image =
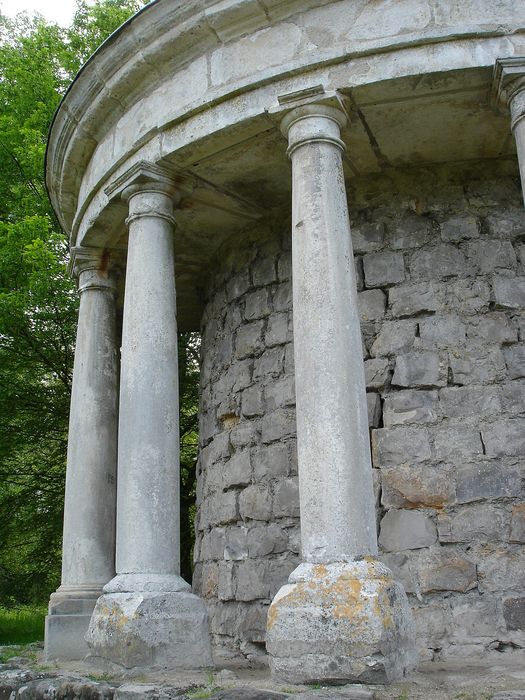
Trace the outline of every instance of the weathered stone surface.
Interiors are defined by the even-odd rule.
[[[525,377],[525,345],[517,345],[509,347],[503,349],[506,364],[508,369],[510,379],[515,379]]]
[[[477,577],[476,566],[473,562],[456,555],[452,552],[433,552],[431,558],[423,567],[420,563],[419,577],[422,592],[427,593],[433,591],[454,591],[465,592],[475,587],[477,583]]]
[[[256,321],[254,322],[245,324],[238,329],[236,334],[235,347],[236,357],[242,359],[260,353],[264,347],[262,340],[263,321]]]
[[[499,276],[495,275],[492,281],[494,301],[497,308],[517,309],[525,307],[525,277],[515,277]]]
[[[436,430],[434,438],[434,454],[437,459],[444,461],[453,461],[459,459],[471,457],[478,454],[483,454],[483,445],[479,430],[467,426],[451,424],[440,428]]]
[[[517,597],[513,598],[508,598],[503,601],[503,612],[506,625],[508,630],[525,630],[525,597]]]
[[[358,301],[360,317],[362,321],[379,320],[385,315],[386,297],[383,291],[379,289],[373,289],[358,293]]]
[[[477,416],[481,417],[498,415],[501,410],[501,404],[498,389],[492,386],[482,387],[468,386],[470,387],[447,387],[442,389],[439,393],[439,404],[444,416],[451,418],[460,418],[464,417]]]
[[[513,505],[511,513],[511,521],[509,541],[512,542],[525,543],[525,503],[521,503]]]
[[[295,395],[295,382],[293,376],[285,376],[272,383],[265,388],[265,396],[266,410],[271,411],[284,406],[294,406],[296,398]]]
[[[437,541],[437,533],[435,524],[429,516],[417,511],[401,510],[389,510],[381,521],[379,543],[385,551],[396,552],[408,549],[417,549],[430,546]]]
[[[521,475],[519,467],[512,465],[506,465],[497,461],[493,462],[481,462],[459,466],[457,473],[457,503],[466,503],[480,500],[486,498],[492,498],[517,495],[520,491],[521,485]]]
[[[413,665],[415,659],[412,622],[407,600],[399,585],[393,581],[388,570],[378,562],[353,562],[324,565],[301,564],[273,601],[268,614],[267,644],[272,672],[281,680],[294,683],[315,682],[319,680],[363,682],[380,682],[402,676],[404,669]],[[322,624],[328,612],[332,625]]]
[[[362,224],[358,226],[354,225],[351,228],[352,243],[353,249],[356,254],[371,252],[380,249],[383,245],[385,228],[384,223]]]
[[[466,260],[464,254],[457,248],[449,244],[442,244],[432,248],[420,250],[415,252],[409,264],[409,267],[414,279],[422,278],[429,279],[446,278],[463,274],[466,268]]]
[[[294,695],[294,700],[372,700],[376,697],[374,691],[365,687],[353,686],[349,686],[343,689],[319,690],[298,693]]]
[[[509,241],[494,239],[480,239],[478,240],[469,242],[467,246],[467,256],[472,264],[483,274],[491,272],[498,268],[505,268],[507,269],[516,267],[516,257],[511,242]]]
[[[270,305],[268,292],[267,288],[263,288],[245,295],[245,309],[244,314],[247,321],[251,321],[257,319],[268,316],[272,310]]]
[[[444,242],[457,242],[464,239],[478,238],[479,234],[479,226],[476,217],[468,214],[452,217],[440,224],[441,233],[441,237]]]
[[[396,356],[394,373],[392,379],[393,386],[410,387],[421,387],[446,386],[446,365],[441,359],[439,354],[431,352],[411,352]]]
[[[405,278],[403,254],[386,251],[384,252],[372,253],[368,254],[363,257],[363,265],[366,287],[372,287],[388,286],[402,282]]]
[[[251,482],[252,472],[251,460],[249,450],[237,452],[230,457],[223,470],[222,487],[225,490],[232,487],[238,487],[247,485]]]
[[[379,395],[375,393],[367,393],[367,406],[368,424],[370,428],[379,426],[381,418],[381,403]]]
[[[466,332],[465,325],[457,315],[451,314],[444,316],[435,316],[431,318],[421,320],[419,327],[421,347],[427,349],[451,348],[462,345],[465,341],[466,337]]]
[[[365,377],[366,389],[380,389],[384,387],[390,376],[390,363],[388,359],[384,358],[372,358],[364,362]]]
[[[415,465],[405,465],[394,468],[383,469],[381,473],[382,481],[382,488],[381,503],[388,508],[400,508],[441,507],[455,501],[455,480],[451,468],[446,468],[434,466],[423,466]]]
[[[453,382],[460,385],[492,383],[506,379],[507,370],[501,348],[496,346],[473,344],[449,353],[449,363]]]
[[[260,482],[264,480],[288,475],[290,458],[288,445],[284,443],[273,443],[269,445],[258,449],[252,453],[252,459],[256,481]]]
[[[209,638],[207,613],[202,600],[188,591],[156,593],[115,593],[103,595],[97,602],[86,637],[92,656],[100,656],[126,668],[140,667],[185,669],[210,667],[213,663]]]
[[[264,416],[262,426],[262,441],[266,443],[285,438],[295,436],[296,432],[296,425],[295,410],[287,408],[280,408]]]
[[[432,222],[428,219],[424,217],[415,215],[409,215],[402,218],[393,228],[390,232],[389,239],[390,246],[395,250],[403,250],[421,246],[429,242],[433,234],[433,229]]]
[[[396,354],[410,350],[414,345],[416,330],[416,323],[409,320],[402,320],[398,321],[386,321],[384,322],[378,335],[371,348],[371,354],[375,356],[388,355]]]
[[[252,484],[243,490],[239,496],[239,514],[243,519],[264,520],[270,520],[272,513],[271,495],[268,491],[267,487],[263,484]]]
[[[525,419],[517,419],[497,421],[484,427],[481,432],[487,456],[492,457],[517,456],[525,454]]]
[[[410,285],[402,285],[390,288],[388,291],[389,304],[391,308],[392,315],[400,318],[412,316],[425,312],[434,312],[438,310],[439,306],[436,287],[435,283],[424,282]]]
[[[436,422],[439,416],[439,412],[438,395],[437,391],[423,391],[405,390],[386,395],[384,401],[383,419],[385,427],[414,423],[418,424],[423,423],[431,423]]]
[[[493,312],[493,313],[475,317],[471,319],[467,328],[467,334],[469,338],[478,338],[483,341],[489,343],[499,342],[500,343],[508,343],[517,341],[517,332],[506,313],[502,312]]]
[[[522,552],[514,548],[510,549],[504,546],[491,547],[487,545],[484,549],[483,556],[479,558],[477,566],[478,572],[478,588],[482,593],[495,592],[512,591],[516,590],[516,583],[523,580],[525,573],[525,563],[523,559]]]
[[[274,487],[274,495],[273,510],[275,517],[299,517],[299,490],[298,483],[296,478],[290,478],[277,481]]]
[[[372,436],[372,448],[374,465],[382,467],[395,466],[405,463],[421,462],[431,458],[431,453],[428,434],[425,428],[399,427],[385,428],[373,431]]]
[[[289,323],[288,313],[280,313],[276,314],[272,314],[268,320],[268,324],[265,336],[265,343],[267,347],[271,347],[284,344],[292,339]]]
[[[507,510],[488,504],[465,506],[456,512],[444,513],[438,513],[437,520],[439,539],[443,542],[468,542],[478,539],[484,541],[501,541],[508,530],[509,516]]]

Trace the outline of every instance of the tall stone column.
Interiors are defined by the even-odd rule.
[[[523,192],[525,201],[525,57],[513,57],[496,60],[493,92],[493,96],[498,104],[510,109],[511,121],[511,128],[516,141],[517,153]]]
[[[180,576],[179,469],[179,412],[176,305],[173,240],[173,205],[177,195],[171,179],[161,168],[141,162],[117,182],[112,194],[118,193],[128,202],[129,214],[127,221],[129,232],[122,342],[118,460],[116,576],[104,589],[105,593],[97,602],[87,637],[93,655],[125,667],[198,668],[212,665],[207,616],[204,604]]]
[[[346,117],[340,109],[324,104],[308,104],[291,110],[280,125],[289,142],[288,153],[292,162],[292,211],[293,303],[298,454],[302,551],[303,562],[291,575],[288,583],[278,592],[271,605],[268,618],[267,643],[273,675],[288,682],[382,682],[401,677],[414,660],[414,634],[407,600],[401,585],[393,581],[390,571],[377,560],[376,526],[362,350],[352,247],[342,164],[343,143],[339,134]]]
[[[118,367],[115,313],[115,277],[107,256],[96,251],[76,248],[72,251],[74,272],[78,276],[80,299],[70,413],[64,517],[62,573],[61,587],[51,595],[45,629],[45,655],[47,659],[80,659],[89,651],[84,638],[96,600],[101,595],[103,587],[114,575],[118,397]]]

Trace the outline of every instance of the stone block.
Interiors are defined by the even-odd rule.
[[[367,390],[368,389],[382,389],[387,382],[390,376],[390,363],[388,359],[384,358],[372,358],[364,362],[365,380]]]
[[[290,282],[286,282],[278,285],[275,289],[273,297],[273,307],[275,312],[288,312],[292,307],[292,286]]]
[[[518,630],[525,631],[525,597],[514,597],[512,598],[506,598],[503,602],[503,613],[507,629],[510,630]]]
[[[203,521],[212,526],[217,525],[226,524],[237,520],[238,516],[237,491],[229,491],[224,493],[213,494],[204,500],[201,506]]]
[[[239,615],[237,632],[243,639],[260,644],[264,644],[266,636],[266,628],[268,609],[268,603],[253,603],[243,607]],[[254,693],[253,700],[280,700],[279,694],[251,689],[246,693]],[[231,700],[235,700],[235,693],[241,693],[241,688],[220,693],[216,700],[228,700],[231,696]],[[238,700],[243,700],[239,694]],[[244,700],[249,700],[246,696]]]
[[[373,289],[358,293],[358,304],[360,317],[362,321],[379,320],[385,315],[386,297],[384,292],[379,289]]]
[[[392,380],[392,386],[407,387],[434,387],[445,386],[447,382],[447,366],[438,353],[426,351],[417,352],[415,351],[397,355],[395,362],[395,368]]]
[[[295,406],[295,381],[293,376],[288,375],[277,380],[265,387],[265,396],[266,410],[271,411],[284,406]]]
[[[509,542],[525,543],[525,503],[519,503],[514,505],[513,505],[511,513],[511,520]]]
[[[413,347],[416,335],[417,324],[409,320],[400,320],[398,321],[386,321],[384,322],[378,335],[371,348],[371,354],[374,356],[387,356],[409,351]]]
[[[363,256],[363,268],[366,287],[381,287],[388,286],[402,282],[405,278],[404,261],[402,254],[388,251],[383,252],[371,253]]]
[[[383,469],[381,473],[382,479],[382,504],[387,508],[417,508],[421,507],[440,508],[455,501],[455,481],[452,468],[433,466],[405,465],[394,468]]]
[[[239,496],[239,511],[241,518],[245,519],[260,520],[266,521],[271,519],[272,515],[272,504],[271,495],[269,492],[267,484],[252,484],[243,490]]]
[[[410,464],[424,461],[431,458],[431,453],[428,432],[425,428],[399,427],[378,429],[372,432],[372,450],[374,466],[379,467],[397,466],[406,463]]]
[[[285,443],[274,443],[260,448],[254,451],[252,455],[252,459],[254,471],[255,481],[258,482],[288,475],[290,463],[288,451],[288,445]]]
[[[412,423],[432,423],[437,421],[440,415],[437,391],[427,391],[405,390],[387,394],[384,398],[383,419],[385,427],[389,427],[395,425],[402,425]]]
[[[254,361],[254,380],[256,381],[270,377],[277,377],[282,373],[284,360],[284,350],[282,346],[266,349],[261,356]]]
[[[421,320],[419,324],[420,342],[422,348],[429,349],[452,347],[461,345],[465,342],[466,336],[465,324],[460,319],[457,315],[450,314],[445,316],[438,316]]]
[[[498,239],[496,240],[483,238],[478,240],[469,242],[467,246],[467,256],[472,266],[482,274],[486,274],[492,272],[498,268],[515,268],[517,263],[516,257],[514,250],[510,241]]]
[[[214,464],[227,458],[230,456],[230,450],[229,433],[226,431],[216,434],[208,445],[200,450],[200,460],[206,469],[209,465]]]
[[[463,593],[476,587],[477,583],[477,575],[476,566],[473,562],[462,557],[451,551],[431,550],[419,563],[419,576],[421,591],[425,593],[441,591],[455,591]]]
[[[498,238],[513,238],[522,235],[525,231],[525,214],[522,207],[518,208],[508,207],[503,208],[499,208],[491,212],[486,216],[485,221],[488,233]]]
[[[476,504],[458,508],[456,512],[448,512],[439,513],[437,519],[439,538],[441,542],[471,542],[476,540],[497,542],[502,540],[507,533],[509,517],[506,510],[491,504]]]
[[[235,564],[230,561],[219,561],[218,566],[219,570],[218,575],[218,599],[222,601],[235,600],[235,586],[236,582],[235,573]],[[221,626],[221,630],[224,634],[224,626]]]
[[[423,313],[431,313],[437,311],[440,306],[436,284],[431,282],[425,282],[416,284],[393,287],[388,290],[389,303],[393,317],[408,317]]]
[[[204,562],[204,563],[196,565],[193,578],[193,585],[195,592],[203,598],[216,598],[218,594],[219,566],[217,562]],[[200,581],[196,579],[196,574],[197,566],[200,567],[199,577]]]
[[[356,284],[356,288],[358,292],[362,291],[364,288],[364,281],[363,262],[361,257],[354,257],[354,264]]]
[[[285,374],[294,375],[295,371],[295,366],[294,347],[293,342],[289,342],[285,347],[284,372]]]
[[[509,376],[511,379],[515,379],[525,377],[525,345],[521,344],[504,348],[503,351],[508,371]]]
[[[487,281],[480,278],[468,279],[450,280],[443,288],[446,305],[457,313],[470,315],[488,312],[491,301],[491,288]]]
[[[405,217],[391,228],[389,239],[390,247],[395,250],[403,250],[409,248],[419,247],[429,242],[433,235],[433,230],[432,223],[428,218],[411,214]]]
[[[375,393],[367,393],[367,406],[368,424],[370,428],[375,428],[379,427],[381,420],[381,403],[379,395]]]
[[[200,560],[218,560],[223,558],[225,542],[225,528],[216,528],[204,533],[202,539],[200,550]]]
[[[467,269],[467,263],[464,254],[452,244],[443,244],[434,247],[422,249],[415,252],[412,257],[409,266],[413,279],[444,279],[455,276],[464,275]]]
[[[351,234],[353,250],[355,254],[366,253],[379,250],[383,246],[385,230],[385,225],[381,222],[376,222],[372,223],[366,223],[359,225],[352,225],[351,230]]]
[[[299,490],[297,478],[286,478],[278,481],[274,486],[273,512],[275,517],[299,517]]]
[[[413,569],[410,554],[404,553],[380,553],[379,558],[391,571],[395,581],[401,583],[406,593],[416,593],[419,589],[417,578],[417,574]]]
[[[248,269],[243,269],[236,273],[228,282],[226,288],[226,297],[229,302],[242,297],[250,289],[251,285],[250,277]]]
[[[252,282],[255,287],[268,285],[276,281],[277,281],[277,274],[275,261],[272,257],[258,258],[252,265]]]
[[[278,280],[281,282],[290,280],[292,275],[292,257],[290,252],[285,252],[280,255],[278,262]]]
[[[503,354],[499,346],[488,346],[478,343],[469,345],[461,349],[454,350],[449,353],[449,364],[454,384],[462,385],[501,382],[506,378],[507,371]]]
[[[284,344],[288,342],[292,339],[292,334],[289,328],[289,322],[288,313],[284,312],[272,314],[268,320],[268,324],[265,336],[265,343],[267,347],[271,347]]]
[[[525,308],[525,276],[517,277],[511,277],[495,275],[492,280],[493,294],[494,301],[497,308],[510,309],[521,309]]]
[[[248,547],[247,540],[248,528],[244,526],[233,526],[225,529],[224,538],[224,545],[223,556],[225,561],[241,561],[248,558]]]
[[[434,436],[434,455],[437,460],[454,462],[457,460],[483,454],[483,446],[479,430],[462,424],[458,425],[449,425],[436,429]]]
[[[265,406],[262,388],[258,385],[254,385],[242,391],[241,404],[241,411],[243,416],[249,418],[263,415],[265,410]]]
[[[505,312],[493,312],[489,314],[477,316],[471,319],[467,331],[468,338],[475,338],[488,343],[509,343],[517,341],[517,331],[511,323]]]
[[[480,462],[459,466],[457,472],[457,503],[468,503],[489,498],[508,497],[517,496],[521,491],[521,472],[519,466],[513,465],[506,465],[498,461]]]
[[[285,552],[288,548],[288,537],[287,532],[276,523],[270,523],[266,525],[250,528],[247,534],[247,539],[249,558],[263,557],[272,554]]]
[[[481,597],[477,599],[458,597],[451,598],[451,631],[453,639],[470,644],[477,639],[481,641],[493,640],[496,632],[501,626],[498,611],[498,601],[494,599],[485,600]]]
[[[263,443],[268,443],[288,437],[295,437],[296,433],[296,425],[295,410],[291,408],[280,408],[264,416],[262,423],[262,439]]]
[[[525,561],[521,550],[510,550],[502,546],[490,550],[488,544],[483,551],[483,556],[478,559],[478,567],[479,589],[481,593],[490,593],[506,591],[513,591],[517,588],[522,589],[522,583],[525,577]]]
[[[462,214],[450,218],[440,224],[441,237],[444,242],[458,242],[465,239],[477,238],[479,235],[479,227],[478,220],[474,216],[467,214]]]
[[[250,293],[245,296],[245,307],[244,316],[247,321],[250,321],[268,316],[272,311],[272,310],[269,298],[269,293],[267,288],[262,288]]]
[[[259,441],[258,432],[259,423],[255,420],[242,420],[230,430],[230,442],[233,449],[238,450],[255,444]]]
[[[500,387],[501,393],[501,404],[503,411],[504,411],[510,414],[522,413],[525,405],[525,381],[512,381]]]
[[[236,332],[235,349],[235,356],[240,359],[259,354],[264,349],[264,345],[262,341],[263,321],[255,321],[257,322],[248,323],[240,327]]]
[[[523,456],[525,453],[525,419],[516,418],[508,420],[500,420],[483,427],[481,432],[487,456],[492,457],[515,456]]]
[[[444,643],[449,634],[450,624],[450,608],[447,601],[441,600],[437,600],[425,605],[420,606],[414,609],[414,616],[416,627],[416,639],[420,639],[423,644],[428,644],[435,648],[441,648],[446,645]]]
[[[430,546],[437,541],[437,535],[436,526],[432,519],[427,515],[415,510],[389,510],[381,520],[379,540],[379,544],[385,551],[398,552],[408,549],[417,549]]]
[[[493,386],[470,386],[466,387],[447,387],[442,389],[439,393],[439,400],[441,409],[445,417],[454,418],[472,417],[474,416],[485,417],[496,416],[500,414],[501,410],[501,402],[499,396],[498,388]]]
[[[239,487],[247,485],[251,482],[252,476],[252,470],[250,454],[249,450],[245,450],[234,453],[230,458],[223,466],[222,475],[222,488],[225,490],[234,487]]]

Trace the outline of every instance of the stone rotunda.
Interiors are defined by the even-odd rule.
[[[51,597],[46,626],[46,654],[49,659],[90,657],[101,663],[128,668],[196,668],[220,664],[269,664],[276,677],[291,682],[383,681],[398,678],[419,660],[522,653],[525,646],[525,345],[525,217],[520,170],[525,183],[525,5],[512,0],[154,0],[112,35],[82,69],[60,105],[51,130],[47,154],[47,182],[52,202],[71,243],[71,266],[81,294],[71,410],[65,511],[62,585]],[[200,441],[194,578],[188,583],[180,577],[177,330],[202,333]]]

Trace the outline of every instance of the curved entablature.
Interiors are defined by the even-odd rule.
[[[444,152],[448,161],[465,161],[513,154],[514,145],[506,117],[496,114],[489,97],[494,62],[499,57],[525,54],[525,10],[512,1],[457,4],[451,0],[375,0],[307,0],[220,0],[155,0],[132,18],[103,45],[81,71],[59,107],[50,134],[47,155],[47,184],[56,212],[73,245],[125,246],[124,204],[109,199],[106,188],[137,162],[146,161],[166,167],[189,186],[176,214],[179,225],[177,260],[190,279],[226,236],[240,231],[259,217],[262,211],[289,204],[289,169],[279,128],[279,99],[298,92],[336,93],[350,121],[342,135],[348,147],[344,170],[347,178],[364,176],[393,167],[412,167],[442,162]]]

